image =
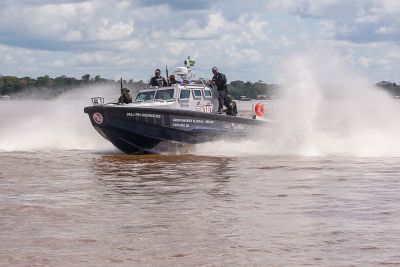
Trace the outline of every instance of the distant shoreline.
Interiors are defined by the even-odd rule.
[[[13,76],[0,76],[0,100],[27,98],[51,99],[60,95],[73,89],[82,88],[89,86],[104,85],[111,86],[118,90],[120,86],[120,81],[116,81],[102,78],[98,75],[92,78],[89,74],[85,74],[79,79],[71,77],[63,76],[52,78],[47,75],[35,78],[27,77],[20,78]],[[260,80],[255,82],[237,80],[228,83],[229,94],[236,100],[268,99],[275,98],[278,94],[280,85],[267,83]],[[396,98],[400,98],[400,85],[389,81],[382,81],[374,85],[384,90]],[[124,82],[127,87],[132,90],[132,92],[147,85],[143,80],[133,81],[132,79]]]

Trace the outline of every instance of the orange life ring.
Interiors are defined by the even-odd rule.
[[[263,117],[265,113],[265,109],[263,104],[261,103],[256,103],[255,108],[255,114],[260,117]]]

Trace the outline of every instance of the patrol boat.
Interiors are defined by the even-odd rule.
[[[190,64],[185,66],[177,68],[174,74],[181,82],[170,86],[150,87],[139,90],[133,98],[132,103],[113,102],[105,104],[102,97],[92,97],[92,106],[84,107],[84,112],[88,114],[94,128],[105,138],[124,153],[133,154],[178,152],[188,144],[195,144],[223,139],[229,139],[248,138],[258,127],[268,124],[268,120],[263,119],[264,108],[262,104],[257,103],[255,113],[252,118],[247,118],[217,113],[218,107],[217,89],[208,85],[202,80],[195,80]],[[121,92],[124,89],[121,81]]]

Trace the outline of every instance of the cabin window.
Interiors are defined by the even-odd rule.
[[[157,90],[156,94],[155,95],[155,100],[168,100],[173,99],[174,95],[174,89],[166,89],[164,90]]]
[[[136,97],[135,101],[138,102],[145,101],[149,101],[154,99],[155,91],[146,91],[142,92],[139,92],[137,96]]]
[[[189,99],[190,97],[190,90],[188,89],[181,89],[180,94],[180,99]]]
[[[204,92],[204,97],[207,98],[211,98],[212,96],[211,90],[207,89],[204,89],[203,94]]]
[[[193,89],[193,94],[195,99],[196,98],[197,99],[202,97],[202,93],[201,89]]]

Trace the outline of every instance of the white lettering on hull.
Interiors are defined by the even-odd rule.
[[[161,115],[160,114],[148,113],[142,113],[137,112],[133,113],[127,113],[127,117],[138,117],[151,118],[155,118],[160,119],[161,117]]]

